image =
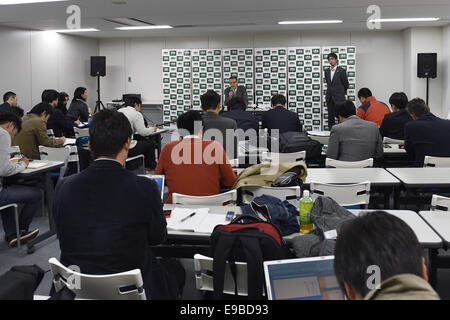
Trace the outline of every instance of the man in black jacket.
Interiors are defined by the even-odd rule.
[[[167,234],[166,222],[161,197],[156,183],[148,178],[137,176],[123,167],[128,154],[132,133],[131,126],[125,115],[113,110],[103,110],[95,115],[90,127],[89,148],[96,160],[91,166],[79,174],[64,179],[57,185],[54,206],[54,213],[61,250],[61,262],[66,266],[77,265],[82,273],[99,275],[124,272],[134,269],[141,269],[147,299],[169,298],[157,284],[161,284],[161,274],[158,274],[158,263],[152,255],[150,246],[160,244],[165,241]]]
[[[404,140],[404,130],[406,123],[407,123],[413,120],[406,109],[408,103],[408,99],[405,93],[401,92],[395,92],[390,98],[389,102],[393,111],[392,113],[386,114],[380,127],[380,134],[384,137],[388,137],[393,139]]]
[[[415,160],[414,165],[421,168],[423,165],[425,156],[446,157],[450,157],[450,133],[450,120],[445,120],[437,117],[431,113],[429,108],[422,99],[416,98],[408,103],[407,108],[413,120],[405,125],[405,148],[408,154]]]
[[[55,90],[49,89],[43,91],[41,98],[42,98],[42,103],[51,105],[53,109],[53,113],[47,123],[47,129],[52,129],[55,137],[60,137],[64,136],[71,137],[75,137],[74,124],[79,125],[80,123],[79,121],[73,122],[65,117],[62,111],[58,107],[58,92]]]
[[[254,129],[256,133],[259,131],[259,124],[257,119],[252,113],[245,111],[246,107],[245,103],[243,99],[239,97],[236,97],[231,99],[228,103],[228,112],[222,114],[222,116],[235,120],[237,125],[237,129],[242,129],[244,132],[250,129]]]
[[[14,92],[9,92],[11,91],[7,92],[6,92],[3,97],[3,101],[4,103],[0,105],[0,115],[1,113],[5,113],[12,112],[12,107],[17,107],[17,101],[18,103],[17,96]]]
[[[268,111],[263,113],[262,124],[263,128],[267,128],[270,136],[272,129],[278,129],[280,134],[287,132],[302,132],[302,125],[300,120],[298,114],[291,111],[287,110],[286,105],[286,99],[282,94],[277,94],[272,97],[271,101],[272,109]]]
[[[335,53],[330,53],[328,56],[328,60],[330,64],[330,68],[325,70],[325,78],[327,85],[326,101],[328,113],[328,126],[330,131],[335,124],[335,120],[336,114],[335,110],[337,105],[344,103],[346,100],[346,94],[349,87],[349,82],[347,76],[346,70],[338,66],[337,67],[338,58]]]

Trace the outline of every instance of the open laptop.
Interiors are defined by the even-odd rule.
[[[163,201],[164,194],[164,190],[165,176],[163,175],[139,175],[153,180],[157,183],[159,192],[160,192],[161,198]]]
[[[336,277],[335,277],[333,264],[334,260],[334,256],[327,256],[325,257],[320,257],[271,261],[264,262],[264,269],[268,299],[271,300],[345,300],[345,296],[339,285]]]

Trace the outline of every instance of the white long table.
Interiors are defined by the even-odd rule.
[[[446,187],[450,187],[450,168],[389,168],[385,170],[387,170],[401,181],[405,187],[410,188],[431,188]]]
[[[436,232],[443,240],[446,247],[450,247],[450,212],[442,211],[420,211],[419,214]]]
[[[355,168],[349,169],[345,168],[312,168],[308,170],[308,174],[304,184],[309,185],[312,181],[317,182],[333,184],[350,184],[361,183],[369,180],[373,186],[397,186],[401,184],[399,180],[384,169],[382,168]]]

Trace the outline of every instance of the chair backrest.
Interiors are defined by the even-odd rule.
[[[59,161],[64,161],[66,164],[71,162],[77,162],[77,172],[81,171],[80,170],[78,151],[77,147],[72,145],[73,146],[66,146],[63,148],[57,148],[51,147],[39,146],[39,150],[40,154],[42,160]],[[66,162],[67,159],[67,163]]]
[[[432,197],[431,208],[432,211],[450,211],[450,198],[436,195],[433,195]]]
[[[47,132],[48,137],[51,137],[49,138],[54,137],[55,137],[53,129],[48,129]]]
[[[198,254],[194,254],[194,266],[196,283],[196,287],[198,290],[209,291],[214,291],[212,271],[213,271],[213,258]],[[239,296],[248,296],[247,264],[245,262],[235,262],[236,272],[237,292]],[[225,268],[224,287],[223,293],[235,295],[235,283],[228,261]]]
[[[288,153],[275,153],[263,152],[262,157],[262,162],[280,163],[291,162],[305,161],[306,157],[306,151],[300,151],[302,152]]]
[[[357,161],[343,161],[327,158],[325,163],[326,167],[333,168],[366,168],[373,167],[373,162],[374,162],[373,158],[365,159],[367,160]]]
[[[439,157],[425,156],[424,161],[424,167],[450,167],[450,157]]]
[[[395,144],[404,145],[405,143],[405,141],[403,140],[393,139],[388,137],[384,137],[383,142],[385,144]]]
[[[205,205],[218,206],[235,205],[237,200],[237,190],[231,190],[231,191],[215,195],[209,196],[192,196],[175,193],[172,194],[172,200],[173,204],[190,205]]]
[[[70,269],[61,264],[56,258],[51,258],[49,261],[51,271],[53,275],[53,282],[58,293],[62,288],[67,287],[75,293],[77,299],[90,299],[113,300],[146,300],[146,295],[143,286],[143,282],[141,272],[138,268],[127,272],[107,275],[88,275],[77,272]]]
[[[251,202],[254,198],[264,195],[268,195],[273,196],[283,201],[286,200],[290,202],[290,203],[298,208],[299,204],[299,201],[301,197],[301,189],[299,186],[287,187],[275,187],[253,186],[249,186],[247,187],[242,187],[241,189],[242,195],[242,199],[243,203],[247,204]]]
[[[9,150],[11,156],[15,156],[16,155],[21,154],[21,151],[19,146],[11,146],[10,148],[10,152]]]
[[[343,206],[364,205],[368,205],[370,200],[370,182],[365,182],[356,184],[344,185],[340,185],[328,184],[316,182],[310,182],[310,189],[313,200],[315,200],[320,196],[326,196],[331,198],[335,200],[339,205]]]
[[[74,127],[74,131],[76,135],[77,138],[84,137],[88,137],[89,135],[89,128],[82,128]]]

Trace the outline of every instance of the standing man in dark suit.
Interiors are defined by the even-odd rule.
[[[282,94],[277,94],[272,97],[271,101],[272,109],[266,112],[264,112],[262,120],[262,127],[268,129],[269,136],[271,134],[271,130],[275,129],[279,130],[279,134],[287,132],[302,132],[302,125],[300,120],[298,114],[291,111],[287,110],[286,105],[286,99]]]
[[[445,120],[437,117],[430,112],[430,109],[422,99],[417,98],[412,100],[408,103],[407,109],[414,121],[408,122],[405,126],[404,139],[405,137],[405,148],[407,152],[414,160],[414,166],[419,167],[423,166],[425,156],[444,157],[450,157],[450,141],[448,138],[450,135],[450,120]]]
[[[54,205],[54,213],[61,252],[60,262],[66,266],[77,265],[82,273],[98,275],[118,273],[137,269],[141,270],[147,298],[156,299],[174,299],[161,287],[161,281],[165,275],[158,272],[162,270],[152,253],[150,246],[160,244],[165,241],[167,234],[166,222],[160,193],[157,184],[149,178],[138,176],[124,168],[130,146],[132,131],[130,123],[124,114],[111,110],[103,110],[95,115],[89,129],[90,135],[89,148],[95,159],[94,163],[88,168],[80,173],[66,178],[59,183],[56,189]]]
[[[248,96],[247,92],[246,87],[238,84],[238,80],[236,76],[231,76],[229,79],[230,83],[230,87],[226,88],[224,93],[225,97],[224,102],[225,106],[228,106],[229,101],[233,98],[238,97],[242,98],[244,100],[245,106],[246,108],[248,105]]]
[[[330,53],[328,56],[328,60],[330,64],[330,69],[325,70],[325,77],[327,85],[327,89],[326,100],[328,112],[328,125],[330,132],[335,123],[335,119],[336,115],[335,110],[337,105],[344,103],[346,100],[346,94],[349,87],[349,82],[347,76],[346,70],[341,67],[337,66],[338,60],[338,56],[334,53]]]

